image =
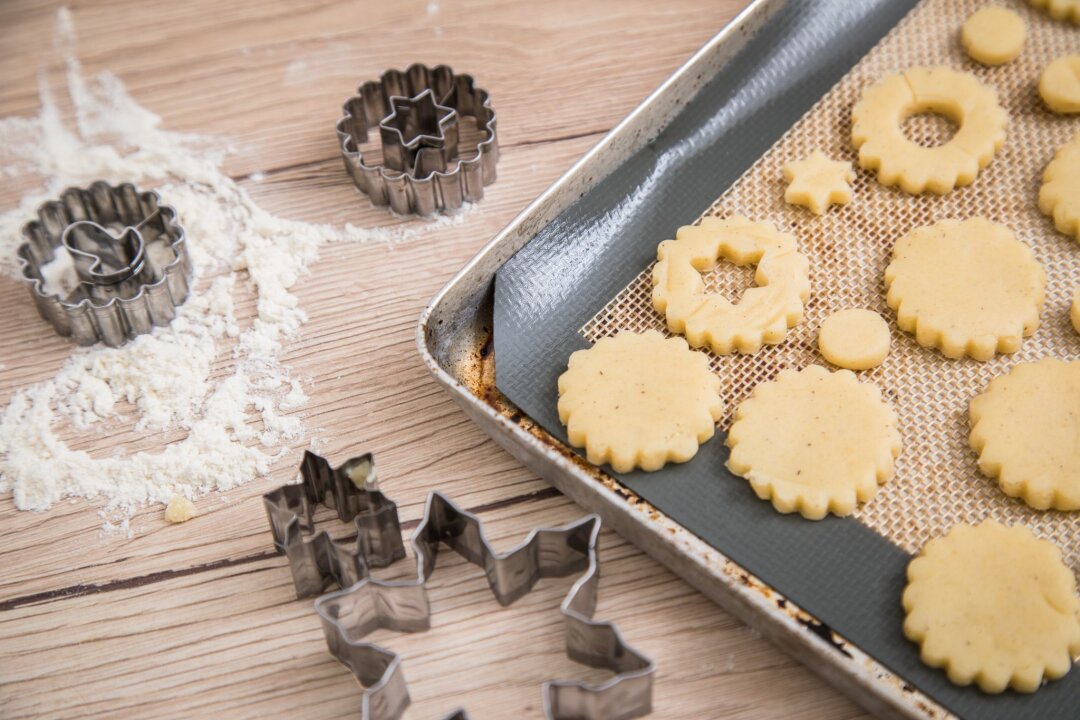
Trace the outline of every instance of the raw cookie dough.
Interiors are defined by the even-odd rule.
[[[856,308],[848,308],[834,313],[825,319],[820,328],[818,338],[819,348],[824,358],[833,365],[852,370],[866,370],[880,365],[888,354],[891,342],[888,324],[879,314],[869,310]]]
[[[664,240],[658,247],[658,262],[654,265],[652,298],[655,309],[665,315],[669,331],[685,335],[692,347],[709,346],[715,353],[725,355],[735,351],[748,354],[756,352],[765,344],[777,344],[783,340],[788,329],[802,321],[805,303],[810,293],[808,258],[798,252],[793,236],[778,231],[771,224],[752,222],[741,215],[722,219],[705,217],[698,226],[680,226],[674,240]],[[748,288],[736,304],[718,294],[707,293],[701,274],[714,266],[721,257],[739,265],[756,264],[755,287]]]
[[[570,357],[567,370],[559,377],[558,412],[572,446],[586,448],[588,461],[596,465],[609,463],[616,472],[629,472],[636,467],[649,471],[659,470],[666,462],[685,462],[696,454],[699,444],[711,438],[722,413],[719,378],[710,370],[707,355],[691,350],[683,338],[666,338],[654,329],[640,334],[624,331],[615,336],[601,339],[591,348],[574,352]]]
[[[920,645],[922,661],[932,667],[944,668],[951,682],[960,685],[976,684],[986,693],[999,693],[1009,686],[1020,692],[1035,692],[1044,679],[1056,679],[1069,672],[1073,656],[1080,652],[1080,603],[1073,574],[1063,561],[1060,550],[1053,543],[1039,539],[1023,526],[1006,527],[991,519],[976,526],[956,525],[943,537],[929,541],[907,568],[908,583],[901,598],[906,615],[903,626],[906,637]]]
[[[940,349],[949,359],[968,356],[981,361],[989,360],[997,354],[1017,351],[1023,337],[1031,336],[1039,326],[1046,281],[1044,271],[1027,245],[1017,239],[1010,228],[976,217],[964,221],[947,220],[914,229],[898,240],[894,247],[892,260],[885,272],[888,305],[896,311],[899,328],[914,335],[921,346]]]
[[[1066,114],[1080,113],[1080,55],[1073,54],[1057,58],[1048,64],[1041,75],[1038,87],[1039,93],[1047,107],[1055,113]]]
[[[979,468],[986,475],[996,478],[1001,489],[1010,497],[1018,497],[1035,509],[1080,510],[1080,361],[1068,362],[1054,358],[1045,358],[1037,362],[1020,364],[1006,374],[993,379],[984,392],[971,401],[969,411],[971,426],[970,445],[978,455]]]
[[[1078,286],[1074,292],[1071,307],[1070,316],[1073,327],[1077,333],[1080,333],[1080,286]]]
[[[1072,139],[1057,150],[1054,157],[1045,169],[1039,195],[1039,210],[1052,218],[1057,229],[1064,234],[1073,236],[1080,242],[1080,133],[1076,133]]]
[[[168,503],[164,513],[165,520],[170,523],[182,523],[193,518],[197,515],[197,508],[189,499],[181,495],[176,495],[171,498]]]
[[[806,207],[819,216],[833,204],[848,204],[852,198],[852,191],[849,183],[855,179],[855,175],[849,162],[831,160],[820,151],[815,149],[808,158],[788,163],[783,168],[784,177],[789,183],[785,193],[785,202]]]
[[[1080,24],[1080,0],[1029,0],[1029,3],[1034,7],[1046,9],[1053,18],[1061,20],[1070,19],[1073,23]]]
[[[1004,64],[1016,58],[1022,50],[1026,35],[1026,27],[1020,16],[1011,10],[1000,6],[990,5],[978,10],[968,17],[961,30],[961,43],[971,58],[982,64],[992,66]]]
[[[1004,142],[1008,115],[999,104],[994,90],[980,82],[974,75],[944,67],[914,67],[901,74],[889,75],[866,89],[852,111],[852,143],[859,153],[859,164],[865,169],[876,170],[878,182],[886,186],[898,186],[907,193],[918,194],[927,191],[940,194],[947,193],[957,186],[971,184]],[[954,136],[944,144],[934,147],[924,147],[908,139],[901,127],[904,118],[924,112],[938,113],[955,122],[958,128]]]
[[[820,366],[810,366],[801,371],[783,370],[774,381],[757,384],[752,395],[739,405],[726,442],[731,450],[727,466],[732,472],[747,479],[760,499],[770,500],[780,513],[800,512],[807,519],[819,520],[828,514],[849,515],[859,502],[869,500],[892,476],[901,445],[895,412],[882,400],[880,390],[873,384],[859,382],[850,370],[831,372]]]

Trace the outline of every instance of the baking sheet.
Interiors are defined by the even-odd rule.
[[[600,322],[654,258],[656,243],[709,208],[719,192],[733,184],[910,9],[911,2],[790,2],[657,138],[550,224],[497,273],[494,316],[497,385],[501,392],[561,441],[566,437],[556,415],[556,381],[570,353],[589,344],[579,330],[601,335],[618,324]],[[919,663],[915,646],[902,638],[900,599],[908,553],[855,519],[830,518],[817,524],[780,514],[754,496],[746,482],[727,473],[722,435],[704,446],[694,461],[650,474],[638,473],[616,476],[627,487],[769,584],[954,713],[967,717],[1075,717],[1080,695],[1080,673],[1075,672],[1030,696],[1011,693],[991,698],[974,689],[951,686],[942,674]],[[787,364],[806,365],[805,358],[775,357],[755,381],[772,375]],[[935,25],[920,35],[918,50],[930,51]],[[813,354],[812,348],[791,339],[782,346]],[[738,375],[737,358],[721,374]],[[935,27],[939,33],[954,33],[957,25]],[[741,398],[724,397],[731,406]],[[906,23],[927,10],[923,6]]]

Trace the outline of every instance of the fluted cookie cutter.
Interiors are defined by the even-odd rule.
[[[173,320],[177,307],[188,297],[191,268],[184,232],[172,207],[162,204],[156,191],[139,192],[132,184],[111,185],[100,180],[87,188],[69,188],[56,200],[47,201],[37,209],[37,218],[21,228],[24,241],[17,250],[22,276],[42,317],[51,323],[58,334],[70,337],[82,346],[100,341],[112,347]]]
[[[306,451],[301,466],[302,483],[284,486],[262,496],[277,551],[287,556],[298,598],[318,596],[332,583],[345,588],[367,577],[371,567],[385,567],[405,556],[396,505],[376,489],[373,457],[368,454],[350,460],[334,469],[322,456]],[[339,520],[354,523],[356,534],[354,542],[335,540],[324,530],[315,534],[314,511],[319,503],[336,510]]]
[[[388,69],[379,80],[365,82],[343,106],[344,114],[336,126],[345,167],[358,189],[368,195],[376,206],[389,206],[395,213],[431,216],[441,210],[453,210],[483,198],[483,187],[495,181],[498,152],[495,114],[486,91],[476,87],[471,75],[455,75],[447,65],[432,67],[414,63],[404,71]],[[473,154],[463,159],[459,153],[459,130],[462,117],[472,117],[482,136]],[[369,131],[377,127],[382,146],[382,164],[370,162],[359,149],[367,141]]]
[[[411,540],[418,566],[416,581],[384,581],[369,577],[343,590],[319,597],[315,604],[331,654],[350,669],[364,688],[361,717],[370,720],[398,720],[410,702],[399,655],[363,639],[378,628],[405,632],[422,632],[430,628],[431,611],[425,584],[435,569],[439,546],[444,545],[484,570],[493,594],[501,605],[507,606],[529,592],[539,579],[583,572],[561,603],[568,656],[577,662],[614,671],[615,676],[603,684],[591,685],[576,681],[548,681],[543,688],[544,715],[553,720],[626,720],[651,713],[653,662],[626,643],[615,623],[593,620],[599,583],[597,547],[601,519],[593,514],[563,527],[533,529],[521,544],[500,555],[485,537],[481,521],[436,490],[427,496],[424,515]],[[466,719],[461,709],[450,717]]]

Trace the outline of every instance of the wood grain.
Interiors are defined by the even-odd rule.
[[[307,383],[312,400],[302,413],[323,451],[335,460],[368,449],[376,454],[384,489],[399,502],[404,520],[415,522],[428,489],[442,488],[464,506],[479,509],[495,540],[507,546],[534,525],[567,522],[584,512],[525,470],[474,427],[431,380],[416,354],[412,333],[421,307],[470,256],[735,13],[741,0],[495,2],[489,0],[426,2],[104,0],[71,4],[80,39],[76,53],[88,74],[108,69],[119,75],[139,102],[163,116],[167,128],[229,137],[239,150],[226,165],[259,202],[278,215],[372,228],[410,223],[373,208],[345,182],[331,130],[341,102],[361,80],[412,61],[444,62],[474,74],[495,99],[503,150],[498,181],[461,223],[394,245],[343,243],[329,246],[296,291],[312,319],[285,359]],[[45,514],[16,512],[9,496],[0,499],[0,717],[356,717],[360,693],[349,673],[329,657],[309,601],[295,600],[284,561],[271,552],[259,495],[293,476],[300,446],[275,465],[272,478],[199,501],[201,517],[181,526],[166,526],[157,507],[136,516],[133,540],[100,536],[95,502],[61,503]],[[640,552],[607,531],[602,536],[601,616],[617,619],[632,642],[659,662],[654,718],[861,717],[857,708]],[[426,635],[376,635],[403,655],[414,702],[408,717],[436,717],[463,704],[474,718],[541,717],[539,684],[550,677],[604,677],[564,658],[558,605],[570,581],[547,581],[510,609],[497,606],[477,569],[447,555],[432,580],[435,629]],[[63,67],[53,41],[56,4],[11,0],[0,4],[0,115],[36,113],[38,75],[58,87]],[[1,403],[17,388],[52,376],[72,347],[46,330],[14,280],[0,276]],[[71,442],[95,454],[159,447],[174,435],[138,436],[120,423]],[[7,181],[0,188],[0,203],[11,206],[27,188]],[[409,573],[407,560],[389,572]]]

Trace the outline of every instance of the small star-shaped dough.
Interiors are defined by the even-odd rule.
[[[786,202],[807,207],[814,213],[820,215],[832,204],[848,204],[852,198],[852,191],[849,183],[856,177],[849,162],[831,160],[820,151],[816,149],[808,158],[786,164],[783,169],[784,177],[790,183],[785,193]]]

